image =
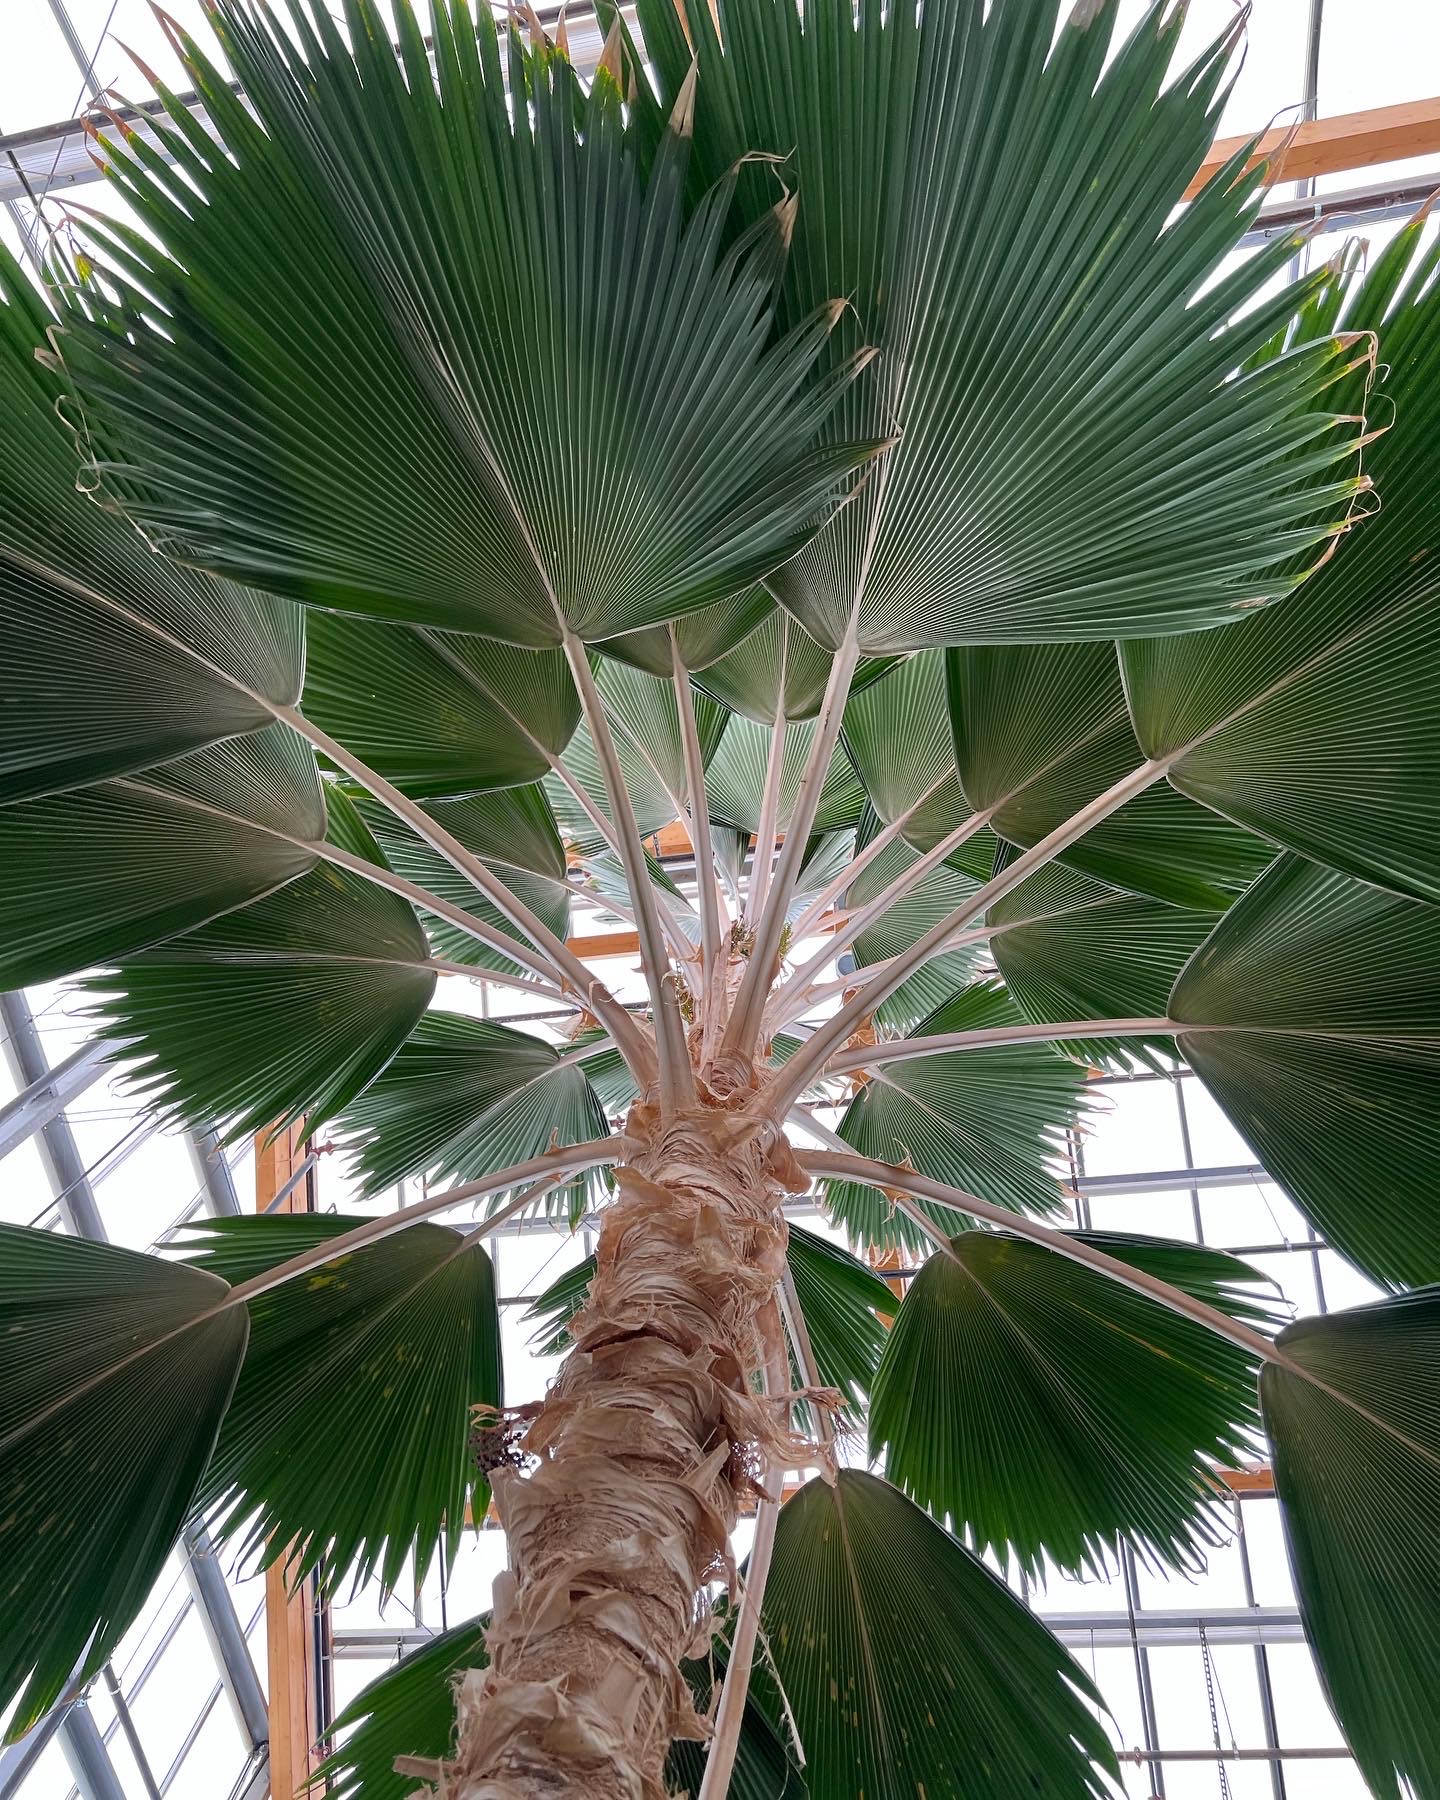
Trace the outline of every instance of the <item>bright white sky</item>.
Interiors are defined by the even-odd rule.
[[[1431,0],[1326,0],[1318,109],[1327,115],[1440,92],[1440,7]],[[183,1142],[160,1135],[133,1149],[135,1107],[103,1083],[70,1109],[83,1159],[96,1170],[103,1213],[115,1241],[147,1246],[184,1210],[197,1189]],[[74,116],[83,100],[82,83],[47,0],[0,0],[0,132],[18,131]],[[1254,0],[1248,56],[1225,119],[1226,131],[1257,130],[1304,98],[1304,34],[1311,0]],[[1112,1088],[1085,1149],[1089,1174],[1112,1175],[1178,1168],[1185,1162],[1173,1089],[1163,1083]],[[215,1667],[193,1613],[179,1630],[133,1708],[156,1775],[163,1776],[212,1690]],[[184,83],[145,0],[68,0],[69,13],[101,79],[137,100],[149,93],[121,45],[133,46],[168,82]],[[1151,1651],[1150,1670],[1162,1745],[1194,1751],[1214,1742],[1199,1648],[1182,1646]],[[1299,1217],[1272,1184],[1205,1191],[1201,1207],[1208,1241],[1221,1244],[1276,1244],[1305,1236]],[[1304,1645],[1273,1646],[1268,1657],[1282,1744],[1294,1749],[1340,1744]],[[222,1800],[244,1757],[240,1735],[222,1698],[169,1789],[169,1800]],[[1302,1312],[1317,1310],[1316,1269],[1330,1306],[1360,1303],[1372,1290],[1336,1256],[1280,1253],[1255,1257]],[[1232,1543],[1194,1584],[1139,1575],[1140,1607],[1182,1611],[1243,1606],[1246,1596],[1239,1547]],[[1254,1654],[1246,1645],[1213,1651],[1221,1741],[1253,1747],[1263,1740]],[[501,1293],[537,1293],[582,1252],[575,1240],[544,1234],[504,1240],[498,1249]],[[1294,1604],[1273,1501],[1259,1498],[1244,1505],[1251,1578],[1259,1605]],[[1192,1236],[1189,1191],[1097,1201],[1092,1218],[1096,1227]],[[1142,1741],[1133,1657],[1130,1649],[1076,1646],[1108,1697],[1122,1746]],[[1186,1081],[1186,1100],[1195,1164],[1205,1168],[1250,1163],[1253,1157],[1196,1082]],[[472,1539],[452,1577],[443,1612],[451,1624],[483,1608],[504,1548],[498,1533]],[[0,1171],[0,1219],[27,1223],[43,1219],[50,1196],[34,1149],[14,1151]],[[114,1661],[127,1688],[173,1621],[185,1588],[172,1570]],[[336,1611],[337,1627],[441,1625],[442,1604],[433,1576],[423,1597],[381,1608],[373,1592]],[[1290,1800],[1362,1800],[1365,1790],[1348,1761],[1301,1761],[1286,1769]],[[31,996],[52,1062],[60,1060],[85,1034],[73,997],[55,988]],[[508,1398],[519,1401],[540,1393],[551,1366],[528,1352],[518,1307],[505,1309]],[[1119,1586],[1055,1581],[1037,1603],[1048,1616],[1125,1610]],[[1166,1800],[1208,1800],[1222,1792],[1214,1762],[1165,1765]],[[63,1800],[73,1789],[60,1749],[52,1744],[18,1800]],[[1270,1772],[1262,1763],[1229,1763],[1226,1771],[1233,1800],[1276,1800]],[[1193,0],[1186,41],[1199,46],[1233,16],[1232,0]],[[341,1705],[385,1664],[382,1657],[339,1662],[335,1688]],[[141,1800],[145,1789],[117,1733],[109,1747],[127,1793]],[[350,1205],[340,1169],[327,1160],[322,1174],[322,1205]],[[235,1584],[242,1619],[256,1615],[262,1585],[253,1579]],[[440,1005],[472,1011],[474,989],[448,981]],[[167,0],[171,13],[200,29],[200,0]],[[1140,1800],[1152,1793],[1146,1770],[1129,1770],[1126,1793]],[[93,1707],[103,1730],[114,1718],[98,1692]],[[249,1155],[236,1161],[242,1196],[250,1185]],[[252,1640],[264,1679],[263,1624]],[[1380,171],[1321,182],[1339,189]],[[1127,22],[1140,14],[1145,0],[1124,0]],[[0,1062],[0,1104],[14,1091]],[[15,244],[11,219],[0,213],[0,231]],[[93,184],[80,197],[92,205],[102,190]]]

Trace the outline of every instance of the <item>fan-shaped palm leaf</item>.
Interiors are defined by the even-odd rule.
[[[187,1514],[226,1409],[247,1342],[243,1308],[216,1309],[228,1290],[215,1277],[113,1246],[0,1224],[0,1602],[6,1626],[0,1641],[0,1710],[24,1690],[7,1735],[18,1739],[49,1709],[74,1678],[83,1684],[107,1661],[156,1581]]]
[[[780,217],[725,251],[733,178],[686,219],[683,198],[688,122],[683,108],[644,180],[624,129],[619,88],[603,74],[584,98],[563,58],[513,59],[529,90],[512,115],[491,14],[443,0],[433,18],[433,63],[408,0],[398,5],[399,55],[374,0],[352,0],[353,46],[318,1],[295,13],[293,35],[240,0],[218,0],[208,13],[246,104],[187,38],[183,57],[224,153],[204,152],[176,102],[156,135],[205,203],[182,200],[168,171],[130,145],[106,143],[109,168],[163,248],[121,228],[93,228],[108,274],[66,318],[62,355],[89,415],[121,429],[139,478],[130,504],[167,546],[305,601],[539,645],[625,633],[736,592],[805,541],[829,493],[879,446],[812,444],[846,377],[799,393],[830,333],[830,310],[773,342],[772,294],[786,227]],[[166,309],[165,331],[154,328],[149,294]]]
[[[773,729],[740,715],[734,715],[708,766],[706,779],[712,820],[752,836],[758,831]],[[811,829],[814,834],[826,834],[858,824],[865,805],[864,790],[845,751],[838,745],[832,755]],[[814,740],[815,726],[813,720],[799,720],[788,725],[781,760],[777,831],[783,835],[793,811]]]
[[[423,1018],[383,1074],[347,1110],[342,1127],[365,1193],[378,1193],[406,1176],[473,1180],[542,1153],[552,1142],[564,1146],[607,1135],[607,1119],[582,1067],[583,1051],[562,1053],[536,1036],[483,1020],[436,1012]],[[582,1177],[563,1191],[562,1202],[571,1206],[593,1189],[594,1177]]]
[[[642,837],[649,836],[684,812],[686,788],[679,712],[670,676],[663,679],[617,661],[597,659],[596,684],[604,702],[628,796]],[[604,850],[609,840],[598,820],[603,819],[615,836],[614,814],[588,726],[581,724],[563,758],[565,777],[553,775],[545,785],[566,835],[584,855]],[[730,716],[715,700],[695,692],[692,701],[703,764],[711,760]]]
[[[314,844],[325,836],[325,806],[310,750],[286,728],[277,725],[189,753],[158,769],[0,808],[0,863],[6,874],[0,893],[0,986],[8,988],[38,983],[125,956],[254,901],[315,867]]]
[[[1440,1218],[1421,1172],[1428,1164],[1440,1079],[1440,937],[1435,910],[1287,855],[1219,922],[1174,985],[1169,1014],[1185,1024],[1178,1046],[1270,1171],[1333,1246],[1384,1286],[1414,1285],[1440,1278]]]
[[[64,384],[35,358],[55,319],[8,251],[0,244],[0,409],[6,421],[0,448],[0,632],[5,648],[0,725],[0,803],[40,795],[139,769],[271,722],[268,703],[291,704],[299,692],[302,656],[300,614],[289,604],[159,559],[129,524],[77,491],[75,436],[57,410]]]
[[[1239,25],[1166,86],[1182,14],[1154,3],[1125,42],[1112,44],[1119,0],[1076,8],[1056,38],[1054,0],[930,13],[837,0],[686,6],[683,32],[665,0],[641,0],[639,20],[668,101],[697,59],[696,157],[710,179],[755,150],[786,156],[801,198],[785,289],[786,317],[802,317],[835,292],[851,299],[859,319],[842,327],[847,346],[863,334],[882,349],[833,419],[833,433],[902,434],[897,448],[822,538],[769,577],[770,588],[820,642],[834,648],[856,616],[862,650],[880,652],[950,643],[1112,638],[1193,629],[1289,591],[1343,523],[1356,490],[1360,424],[1336,421],[1327,390],[1364,350],[1338,342],[1300,346],[1261,370],[1230,377],[1289,318],[1297,295],[1257,300],[1294,245],[1275,242],[1212,287],[1203,284],[1244,231],[1262,174],[1238,155],[1176,219],[1170,217],[1215,132]]]
[[[470,1408],[502,1400],[501,1356],[493,1268],[482,1245],[443,1225],[421,1223],[379,1244],[341,1255],[304,1278],[273,1288],[249,1301],[250,1335],[242,1370],[197,1498],[219,1533],[279,1559],[297,1576],[324,1561],[329,1579],[376,1574],[392,1589],[413,1553],[415,1580],[421,1581],[443,1535],[452,1553],[464,1524],[468,1496],[478,1517],[488,1503],[488,1488],[476,1472],[468,1446]],[[364,1223],[346,1216],[297,1214],[205,1220],[193,1225],[184,1251],[194,1265],[237,1285]]]
[[[1115,650],[1107,645],[953,650],[947,659],[950,703],[960,784],[976,808],[993,808],[995,832],[1024,849],[1036,843],[1144,760],[1128,718]],[[1274,856],[1270,845],[1160,783],[1153,784],[1062,851],[1063,860],[1105,883],[1199,910],[1223,908]]]
[[[1218,1466],[1234,1467],[1257,1447],[1256,1360],[1202,1325],[1044,1247],[995,1232],[969,1231],[951,1240],[950,1251],[934,1254],[910,1284],[886,1343],[869,1413],[871,1455],[884,1453],[886,1474],[936,1515],[968,1529],[980,1551],[1014,1552],[1034,1580],[1042,1577],[1042,1552],[1064,1569],[1102,1576],[1112,1565],[1118,1533],[1144,1557],[1197,1569],[1206,1549],[1228,1539],[1215,1507]],[[1081,1233],[1076,1237],[1250,1323],[1272,1316],[1250,1288],[1264,1278],[1225,1252],[1157,1239]]]
[[[1365,880],[1432,901],[1440,898],[1440,788],[1435,781],[1434,748],[1440,736],[1440,685],[1432,678],[1440,647],[1440,565],[1433,554],[1440,517],[1432,455],[1440,427],[1440,288],[1433,284],[1438,252],[1418,253],[1424,216],[1404,228],[1359,288],[1344,294],[1347,326],[1380,329],[1387,374],[1381,392],[1393,403],[1394,424],[1366,453],[1383,504],[1381,514],[1307,587],[1303,606],[1282,608],[1220,633],[1127,648],[1122,659],[1137,731],[1147,754],[1170,759],[1170,779],[1178,789],[1296,850]],[[1408,280],[1407,297],[1386,317],[1397,287]]]
[[[852,692],[845,714],[844,741],[879,819],[887,826],[904,815],[903,839],[920,851],[930,849],[972,812],[955,776],[955,751],[947,713],[945,660],[942,653],[933,651],[913,656],[862,694]]]
[[[1164,1017],[1176,974],[1214,926],[1215,914],[1191,911],[1116,890],[1054,863],[1030,876],[990,909],[988,947],[1014,1001],[1028,1019],[1057,1023],[1087,1019]],[[1152,1062],[1157,1053],[1173,1061],[1173,1041],[1160,1039],[1067,1040],[1067,1052],[1095,1062],[1125,1065],[1136,1055]]]
[[[855,969],[860,972],[907,949],[926,931],[956,910],[976,889],[993,860],[996,839],[983,829],[957,851],[953,862],[934,869],[879,914],[854,938],[851,952]],[[874,1016],[877,1024],[890,1030],[906,1031],[950,998],[972,978],[982,949],[978,942],[973,942],[935,956],[878,1006]],[[909,876],[920,855],[902,840],[891,842],[861,870],[846,890],[845,907],[852,914],[877,900],[893,882]],[[876,829],[874,812],[867,812],[856,837],[861,849]]]
[[[423,798],[452,797],[542,780],[574,733],[581,707],[561,651],[526,651],[485,638],[392,625],[312,609],[306,617],[306,679],[302,705],[306,716],[404,793]]]
[[[738,713],[769,727],[780,714],[790,719],[809,719],[819,710],[831,671],[832,657],[806,633],[800,625],[779,608],[773,608],[767,617],[724,655],[707,666],[699,685]],[[852,690],[862,690],[891,664],[888,658],[863,660],[852,677]]]
[[[1117,1775],[1114,1754],[1090,1705],[1099,1699],[1086,1676],[1025,1606],[981,1562],[891,1485],[856,1470],[841,1469],[834,1487],[817,1477],[781,1509],[762,1615],[780,1683],[799,1730],[810,1791],[817,1796],[862,1795],[871,1800],[909,1800],[922,1791],[932,1800],[1014,1800],[1108,1795],[1103,1774]]]
[[[564,849],[545,790],[537,785],[427,803],[424,811],[486,865],[559,938],[567,929],[571,900]],[[450,861],[422,841],[407,825],[378,803],[360,795],[357,806],[393,871],[492,928],[510,932],[509,922]],[[422,923],[437,953],[447,960],[512,974],[522,972],[510,958],[474,937],[455,921],[422,911]]]
[[[1063,1147],[1065,1132],[1082,1114],[1084,1077],[1079,1067],[1044,1044],[1010,1043],[983,1049],[941,1052],[877,1069],[850,1102],[839,1125],[839,1136],[861,1154],[887,1163],[905,1163],[934,1178],[1015,1210],[1054,1215],[1063,1203],[1051,1165]],[[853,1237],[869,1245],[922,1247],[927,1241],[917,1226],[890,1210],[875,1189],[833,1181],[826,1187],[826,1209]],[[911,1039],[1013,1024],[1021,1017],[1007,993],[995,984],[980,983],[961,991],[906,1034]],[[945,1208],[920,1203],[947,1232],[959,1229],[965,1221]]]
[[[1286,1362],[1268,1364],[1261,1379],[1261,1396],[1302,1619],[1329,1695],[1370,1792],[1387,1800],[1440,1793],[1440,1719],[1434,1701],[1440,1674],[1434,1623],[1440,1608],[1440,1290],[1430,1288],[1371,1306],[1296,1322],[1276,1339]]]
[[[92,978],[107,1035],[137,1041],[134,1081],[150,1106],[193,1128],[223,1123],[234,1136],[307,1115],[312,1128],[342,1108],[384,1067],[425,1013],[437,983],[428,945],[411,906],[355,873],[323,863],[276,893],[122,962],[115,972]],[[379,852],[342,792],[330,790],[331,837],[379,863]]]
[[[664,626],[648,628],[604,641],[600,647],[606,655],[666,680],[673,672],[672,631],[684,667],[693,673],[701,671],[737,645],[776,609],[764,585],[757,583],[739,592],[684,615]]]

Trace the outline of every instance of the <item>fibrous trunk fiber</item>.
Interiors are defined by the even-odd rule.
[[[789,1431],[789,1397],[757,1393],[754,1372],[775,1361],[780,1325],[774,1296],[785,1269],[783,1197],[807,1184],[783,1136],[758,1134],[752,1119],[708,1105],[663,1125],[639,1102],[626,1127],[637,1148],[618,1176],[620,1195],[603,1215],[595,1276],[586,1305],[572,1322],[573,1349],[523,1443],[539,1466],[495,1471],[492,1489],[509,1544],[511,1569],[496,1585],[487,1670],[472,1672],[461,1685],[459,1749],[444,1792],[456,1800],[664,1800],[664,1761],[672,1737],[705,1737],[679,1665],[709,1648],[707,1583],[735,1576],[728,1545],[739,1503],[771,1468],[805,1460],[807,1445]]]

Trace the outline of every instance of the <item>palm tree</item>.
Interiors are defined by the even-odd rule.
[[[0,1230],[0,1680],[17,1734],[110,1655],[188,1517],[293,1569],[397,1579],[496,1502],[511,1554],[490,1615],[454,1630],[364,1696],[331,1775],[373,1800],[431,1781],[463,1800],[559,1795],[1064,1796],[1106,1793],[1116,1772],[1087,1678],[983,1562],[1101,1568],[1117,1545],[1186,1568],[1215,1540],[1217,1477],[1269,1438],[1307,1634],[1373,1792],[1440,1795],[1440,1224],[1430,1192],[1437,1048],[1438,254],[1416,219],[1362,276],[1356,255],[1289,283],[1290,238],[1236,256],[1266,174],[1240,153],[1178,212],[1228,93],[1240,27],[1177,66],[1180,16],[1158,3],[1123,37],[1114,0],[930,0],[922,12],[848,0],[639,0],[639,45],[618,13],[588,87],[557,45],[436,0],[429,39],[401,0],[397,46],[378,6],[210,1],[227,72],[173,25],[204,119],[166,92],[158,148],[118,124],[96,151],[139,226],[93,216],[59,235],[44,291],[4,265],[0,986],[83,977],[150,1107],[234,1134],[332,1120],[368,1193],[422,1175],[427,1198],[372,1218],[264,1217],[206,1222],[175,1260],[15,1227]],[[1085,1111],[1087,1068],[1188,1062],[1322,1236],[1390,1294],[1374,1306],[1286,1324],[1253,1268],[1205,1247],[1069,1229],[1053,1153]],[[505,1410],[488,1234],[539,1207],[599,1219],[598,1255],[536,1303],[565,1364],[539,1408]],[[566,938],[577,900],[634,922],[645,1002],[612,994]],[[855,1246],[926,1257],[900,1305],[866,1263],[785,1222],[784,1202],[812,1189]],[[559,1018],[548,1037],[451,1010],[487,982]],[[646,843],[678,816],[695,854],[693,900]],[[755,1543],[742,1576],[730,1540],[753,1504]],[[781,1506],[787,1470],[821,1471]]]

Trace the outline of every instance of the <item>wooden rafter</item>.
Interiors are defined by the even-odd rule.
[[[1418,156],[1440,155],[1440,96],[1272,128],[1262,137],[1254,160],[1273,158],[1272,181],[1301,180]],[[1249,142],[1251,133],[1216,140],[1186,192],[1186,198],[1193,198],[1213,175]]]
[[[318,1742],[322,1724],[319,1714],[320,1686],[316,1664],[315,1591],[313,1579],[292,1590],[287,1584],[283,1557],[266,1571],[266,1622],[271,1793],[286,1797],[302,1791],[320,1761]],[[303,1125],[297,1122],[273,1137],[262,1133],[255,1140],[256,1211],[268,1211],[306,1157],[300,1141]],[[307,1181],[300,1181],[273,1210],[280,1212],[305,1212],[311,1210]]]

